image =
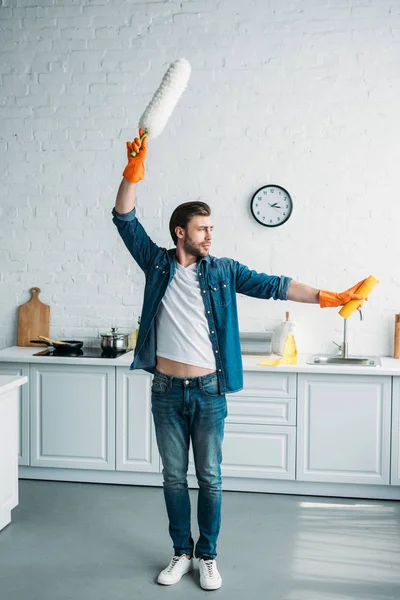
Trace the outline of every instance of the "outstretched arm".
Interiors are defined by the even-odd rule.
[[[318,304],[320,301],[320,290],[311,287],[302,283],[291,280],[288,290],[288,300],[299,302],[308,303],[314,303]]]
[[[356,293],[356,291],[365,280],[359,282],[349,289],[343,292],[339,293],[316,289],[302,283],[291,280],[288,290],[288,300],[299,302],[320,304],[321,308],[342,306],[351,300],[361,300],[358,309],[362,306],[364,299],[362,295]]]

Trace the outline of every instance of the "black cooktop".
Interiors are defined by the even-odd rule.
[[[47,348],[33,355],[33,356],[54,357],[63,357],[96,358],[117,358],[123,355],[130,350],[124,350],[116,352],[108,351],[107,352],[103,351],[101,347],[83,347],[82,349],[76,350],[69,350],[67,354],[64,350],[64,352],[60,352],[53,348]]]

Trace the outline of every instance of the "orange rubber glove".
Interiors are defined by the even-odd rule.
[[[361,295],[356,293],[356,291],[361,285],[365,280],[365,279],[359,282],[349,289],[341,293],[337,293],[324,290],[320,290],[319,299],[321,308],[342,306],[351,300],[356,300],[360,299],[360,304],[357,308],[359,309],[362,305],[365,298]]]
[[[144,179],[145,173],[145,168],[144,163],[147,156],[147,137],[145,137],[141,143],[140,138],[135,138],[133,142],[127,142],[127,151],[128,163],[123,173],[123,176],[132,183],[136,183]],[[139,129],[139,136],[141,137],[144,133],[143,129]],[[133,150],[137,153],[134,158],[130,155]]]

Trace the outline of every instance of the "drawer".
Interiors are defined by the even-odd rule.
[[[228,413],[226,422],[229,423],[263,424],[268,425],[296,425],[296,398],[273,398],[260,396],[246,395],[242,393],[238,394],[227,395]]]
[[[257,396],[275,398],[296,398],[296,392],[297,384],[296,373],[272,372],[258,372],[246,371],[243,373],[244,379],[244,385],[243,390],[236,392],[236,396]]]
[[[276,479],[295,480],[295,459],[296,427],[286,427],[255,425],[242,425],[226,423],[222,454],[223,452],[222,477],[231,477],[267,479]],[[189,474],[195,474],[195,468],[192,448],[190,448],[189,457]]]

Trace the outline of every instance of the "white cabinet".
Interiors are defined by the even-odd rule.
[[[298,374],[297,456],[297,480],[305,481],[374,484],[389,484],[390,456],[391,390],[391,378],[382,376],[332,375],[326,374]]]
[[[17,387],[27,382],[26,378],[0,375],[0,380],[0,531],[10,523],[11,519],[11,511],[18,503],[18,391]]]
[[[400,485],[400,377],[394,377],[393,380],[392,413],[392,452],[391,475],[391,485]]]
[[[244,389],[232,395],[227,395],[228,415],[226,421],[223,448],[222,476],[233,477],[295,480],[296,423],[296,374],[278,373],[244,372]],[[195,474],[193,453],[191,448],[189,459],[189,474]]]
[[[282,427],[278,426],[234,424],[226,422],[225,435],[223,446],[222,476],[241,477],[283,479],[293,480],[295,476],[295,453],[296,427]]]
[[[18,386],[17,392],[18,400],[18,465],[29,465],[29,390],[28,385]],[[29,364],[11,363],[0,363],[0,375],[21,376],[29,376]]]
[[[121,367],[117,369],[117,402],[116,411],[117,415],[116,438],[116,469],[126,471],[159,472],[160,464],[151,409],[151,375],[143,371],[132,371]]]
[[[30,377],[31,425],[31,465],[39,467],[59,467],[63,468],[115,470],[115,368],[106,366],[64,365],[31,365]]]

